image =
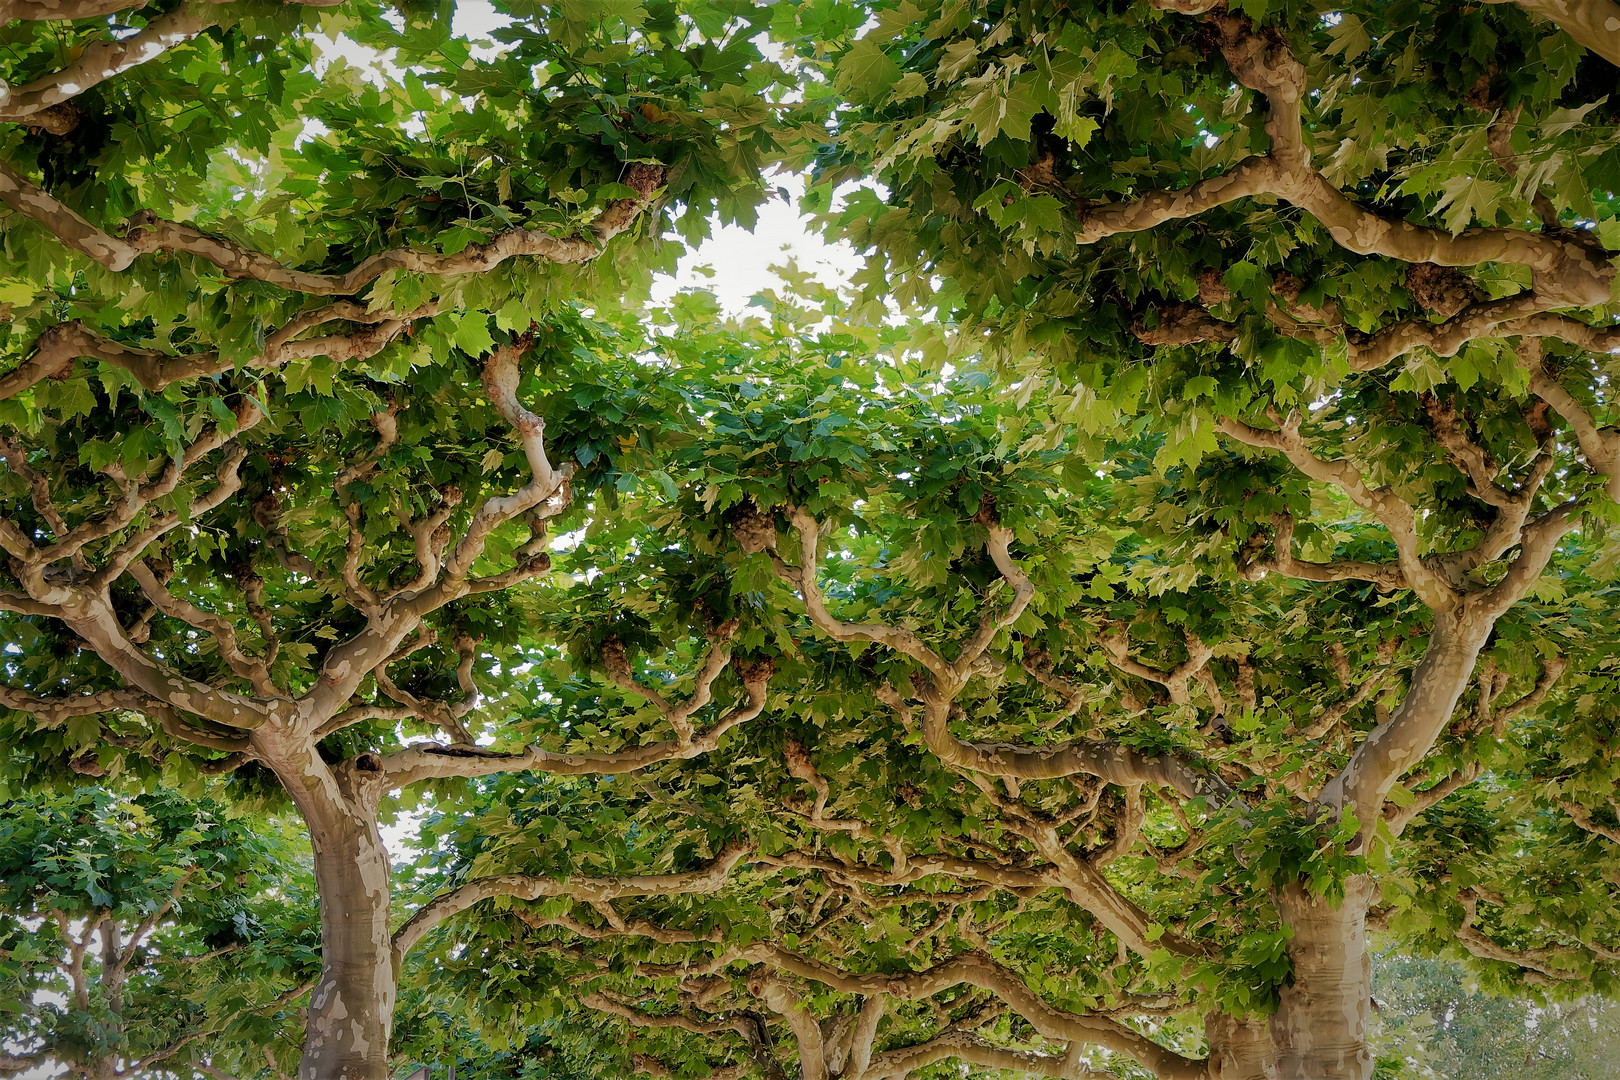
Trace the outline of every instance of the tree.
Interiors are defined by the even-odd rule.
[[[1487,996],[1460,966],[1429,958],[1384,957],[1375,978],[1379,1011],[1378,1021],[1387,1042],[1416,1043],[1410,1062],[1400,1062],[1409,1075],[1461,1075],[1508,1070],[1526,1076],[1597,1078],[1612,1075],[1614,1055],[1614,1001],[1593,999],[1538,1008],[1524,1000]]]
[[[557,1044],[568,1062],[641,1068],[868,1080],[960,1065],[1054,1076],[1368,1077],[1371,933],[1464,954],[1495,984],[1556,999],[1613,990],[1619,940],[1610,867],[1615,632],[1601,529],[1620,490],[1620,441],[1609,400],[1610,298],[1610,114],[1582,93],[1598,63],[1512,5],[1449,20],[1438,6],[1261,10],[901,4],[786,6],[769,20],[791,72],[760,57],[761,13],[724,7],[541,10],[498,32],[510,49],[481,61],[440,20],[280,10],[193,35],[5,145],[6,242],[22,255],[3,379],[6,678],[16,776],[219,773],[238,799],[287,798],[311,832],[324,968],[309,1003],[301,1077],[381,1077],[403,971],[415,1016],[454,1016],[492,1049]],[[933,321],[816,295],[802,277],[739,324],[693,294],[654,314],[634,301],[670,198],[694,237],[710,209],[745,216],[767,161],[791,159],[820,119],[822,189],[867,176],[842,217],[874,249],[867,294],[933,303]],[[393,53],[401,74],[370,83],[314,73],[307,18]],[[434,811],[402,911],[379,822],[412,804]],[[33,35],[17,85],[44,78],[46,34]],[[72,39],[123,57],[101,23]],[[1538,71],[1489,64],[1533,47]],[[194,136],[160,140],[143,110]],[[1332,167],[1310,153],[1339,136]]]
[[[451,32],[451,7],[336,10],[330,5],[186,4],[169,11],[104,3],[8,5],[8,50],[0,162],[10,312],[0,404],[8,488],[0,539],[14,584],[0,599],[20,642],[4,704],[64,729],[80,773],[122,770],[125,752],[201,757],[191,768],[223,773],[250,764],[281,787],[309,828],[321,904],[323,975],[310,997],[305,1076],[383,1076],[395,993],[388,858],[377,827],[380,801],[397,788],[515,768],[622,771],[665,756],[694,755],[761,708],[768,667],[742,663],[726,693],[741,703],[704,731],[691,722],[731,663],[722,624],[695,628],[706,645],[696,694],[668,710],[670,739],[642,755],[584,756],[487,749],[461,722],[478,698],[479,645],[499,593],[547,571],[547,527],[595,482],[547,446],[544,422],[523,404],[519,381],[535,335],[590,364],[589,339],[536,328],[568,299],[633,293],[678,250],[631,256],[672,225],[695,239],[711,218],[748,221],[765,191],[760,172],[785,152],[777,137],[784,72],[761,56],[750,3],[636,6],[516,5],[490,58]],[[376,80],[320,51],[318,35],[343,36],[400,71]],[[423,438],[455,430],[460,444],[431,453]]]
[[[725,1074],[783,1070],[786,1046],[804,1077],[900,1075],[938,1063],[1062,1076],[1371,1076],[1369,968],[1374,937],[1466,958],[1494,990],[1555,1000],[1614,989],[1617,935],[1612,863],[1578,821],[1604,829],[1613,760],[1610,593],[1575,518],[1604,500],[1608,477],[1585,469],[1577,431],[1597,425],[1542,369],[1519,391],[1355,384],[1307,419],[1227,424],[1238,448],[1166,470],[1163,436],[1116,438],[1092,461],[1007,434],[1031,408],[986,393],[979,373],[951,378],[903,356],[934,332],[863,338],[782,304],[746,361],[714,331],[690,330],[704,353],[733,357],[729,380],[691,393],[706,435],[691,440],[677,490],[639,508],[632,530],[654,528],[588,582],[595,602],[546,597],[565,621],[617,607],[626,619],[679,592],[668,577],[685,552],[723,552],[743,642],[777,643],[776,719],[695,762],[664,764],[628,791],[618,783],[505,780],[431,828],[425,849],[456,854],[425,891],[459,890],[501,868],[572,863],[580,883],[539,904],[466,908],[472,932],[442,926],[418,976],[430,987],[466,987],[475,1006],[457,1017],[495,1044],[549,1035],[577,1059],[603,1053],[589,1010],[622,1017],[633,1032],[629,1063],[658,1076],[698,1058]],[[721,893],[637,898],[592,893],[601,877],[641,880],[691,846],[719,848],[744,829],[760,850]],[[594,693],[564,665],[536,665],[557,710],[578,717]],[[1494,518],[1473,510],[1469,488],[1499,493]]]
[[[11,801],[0,829],[0,881],[4,882],[0,928],[5,998],[3,1067],[8,1075],[64,1074],[94,1080],[162,1070],[172,1072],[189,1060],[205,1070],[229,1063],[228,1045],[252,1042],[248,1060],[262,1063],[274,1044],[270,1035],[290,1019],[285,1005],[307,993],[319,966],[307,878],[306,860],[281,836],[261,834],[212,799],[191,800],[169,790],[130,798],[86,788]]]

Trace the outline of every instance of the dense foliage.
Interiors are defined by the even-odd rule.
[[[1620,434],[1612,400],[1615,163],[1613,4],[986,3],[497,3],[484,39],[453,5],[21,3],[4,5],[0,357],[1,706],[0,945],[7,1073],[49,1062],[99,1079],[132,1074],[363,1080],[453,1059],[463,1077],[707,1076],[858,1080],[1009,1070],[1058,1078],[1285,1079],[1422,1075],[1421,1031],[1373,1019],[1375,950],[1466,964],[1470,985],[1560,1019],[1620,991],[1620,627],[1614,616]],[[848,296],[790,270],[739,319],[699,291],[650,306],[645,289],[716,222],[750,223],[777,166],[810,170],[809,206],[869,256]],[[1468,1012],[1445,979],[1393,967],[1398,994],[1430,998],[1436,1024]]]

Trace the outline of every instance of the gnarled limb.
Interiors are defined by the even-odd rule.
[[[115,13],[134,9],[143,6],[133,0],[0,0],[0,24],[16,20],[39,21],[72,21],[86,19],[99,19]],[[282,0],[287,4],[308,7],[336,7],[345,0]],[[231,0],[212,0],[218,3],[227,3]]]
[[[788,981],[770,974],[761,974],[749,980],[748,987],[750,993],[764,1002],[767,1007],[784,1018],[793,1034],[799,1050],[800,1068],[800,1080],[829,1080],[826,1049],[820,1023]]]
[[[1596,821],[1587,809],[1572,801],[1560,798],[1557,803],[1580,829],[1620,845],[1620,827],[1607,826]],[[1620,816],[1620,803],[1611,797],[1609,801],[1618,818]]]
[[[1256,32],[1247,17],[1198,0],[1168,0],[1157,7],[1202,15],[1237,83],[1264,96],[1269,107],[1266,131],[1272,143],[1267,153],[1250,156],[1218,176],[1203,179],[1179,191],[1158,190],[1118,204],[1078,206],[1077,242],[1088,245],[1117,234],[1146,230],[1168,220],[1191,217],[1243,198],[1270,195],[1304,209],[1318,219],[1338,245],[1356,253],[1445,266],[1472,266],[1487,262],[1511,262],[1531,268],[1536,291],[1559,305],[1580,306],[1606,303],[1615,271],[1598,245],[1579,235],[1490,227],[1469,229],[1458,235],[1383,217],[1356,204],[1311,165],[1301,126],[1301,107],[1308,90],[1305,69],[1281,41]]]
[[[1399,566],[1351,560],[1336,560],[1326,563],[1316,563],[1298,559],[1292,554],[1295,520],[1290,513],[1273,514],[1273,541],[1274,557],[1269,560],[1257,560],[1245,563],[1241,568],[1245,578],[1255,579],[1269,572],[1275,572],[1290,578],[1320,582],[1359,580],[1373,583],[1382,593],[1406,588],[1406,579]]]
[[[1003,864],[942,854],[922,854],[909,857],[904,870],[886,871],[863,865],[845,863],[815,857],[799,852],[786,852],[777,856],[760,856],[760,864],[824,872],[832,877],[884,887],[900,887],[934,876],[944,876],[959,880],[983,881],[1008,890],[1053,887],[1059,884],[1055,876],[1047,870],[1029,870]],[[954,901],[961,898],[953,894],[928,892],[915,895],[902,894],[908,900]]]
[[[220,655],[236,675],[249,681],[257,693],[268,698],[277,692],[265,661],[247,656],[239,647],[234,625],[227,619],[203,610],[171,593],[160,581],[152,566],[143,559],[136,559],[130,565],[130,573],[153,606],[164,615],[179,619],[213,637]]]
[[[1371,488],[1351,462],[1341,459],[1328,461],[1313,455],[1300,433],[1302,417],[1297,412],[1279,421],[1277,430],[1257,429],[1237,419],[1221,419],[1217,425],[1224,434],[1247,445],[1280,453],[1308,478],[1337,487],[1357,506],[1372,513],[1383,524],[1398,552],[1399,569],[1405,582],[1426,605],[1437,612],[1452,610],[1461,599],[1454,589],[1424,563],[1419,553],[1416,515],[1412,507],[1389,487]]]
[[[885,645],[915,660],[938,679],[955,689],[959,684],[951,665],[916,634],[903,627],[845,622],[836,618],[826,607],[825,598],[816,582],[820,525],[812,516],[797,507],[790,511],[790,519],[800,538],[799,566],[788,564],[777,555],[773,536],[767,549],[777,576],[791,585],[800,596],[807,613],[816,627],[838,642],[867,641]]]
[[[1098,777],[1119,785],[1145,784],[1172,789],[1186,799],[1203,798],[1225,803],[1233,794],[1218,776],[1173,755],[1146,755],[1123,745],[1082,738],[1048,747],[1032,747],[1014,744],[976,743],[959,739],[949,732],[949,703],[929,699],[931,691],[924,694],[922,733],[930,750],[948,764],[975,772],[1024,780],[1047,779],[1084,774]]]
[[[1192,704],[1187,685],[1189,680],[1200,675],[1213,655],[1213,649],[1195,637],[1187,636],[1188,659],[1167,671],[1152,668],[1128,656],[1129,646],[1124,631],[1104,634],[1100,640],[1101,647],[1110,664],[1124,673],[1164,686],[1173,704],[1182,705]]]
[[[663,761],[691,759],[713,750],[727,730],[756,717],[765,709],[767,684],[775,668],[768,662],[748,666],[740,671],[747,700],[721,717],[710,729],[687,740],[667,740],[610,754],[564,753],[533,747],[514,753],[502,753],[466,746],[444,747],[434,743],[419,744],[379,757],[374,778],[382,791],[426,780],[447,777],[477,777],[512,771],[536,770],[566,775],[598,774],[615,775],[632,772]]]
[[[751,844],[734,844],[722,850],[707,866],[687,873],[559,880],[535,875],[505,874],[476,879],[426,903],[393,935],[393,950],[402,959],[429,930],[481,901],[501,895],[529,901],[562,895],[582,902],[604,902],[619,897],[710,893],[721,889],[734,866],[755,850]]]
[[[1551,966],[1549,962],[1557,951],[1550,949],[1511,949],[1492,940],[1477,927],[1479,890],[1465,890],[1456,897],[1463,909],[1464,917],[1456,932],[1459,940],[1471,953],[1481,958],[1512,964],[1527,970],[1526,981],[1539,985],[1548,986],[1581,978],[1576,972]]]
[[[1205,1061],[1182,1056],[1111,1018],[1056,1009],[1031,992],[1017,974],[978,952],[953,958],[921,972],[886,974],[856,974],[840,970],[772,944],[760,944],[746,949],[748,959],[849,994],[886,995],[904,1001],[923,1000],[963,982],[991,992],[1024,1018],[1045,1038],[1100,1046],[1130,1058],[1166,1080],[1205,1080]]]
[[[219,21],[217,16],[206,11],[204,6],[213,6],[208,0],[187,0],[175,9],[151,19],[144,28],[129,37],[92,43],[66,67],[20,87],[8,88],[0,82],[0,121],[26,121],[125,71],[154,59],[175,46],[190,40]],[[67,116],[60,112],[49,128],[54,134],[64,134],[75,125],[67,123]]]
[[[223,360],[216,350],[175,356],[118,342],[93,332],[75,320],[49,327],[37,338],[34,355],[0,379],[0,401],[9,398],[47,378],[65,376],[78,358],[93,359],[128,371],[147,391],[156,392],[176,382],[219,374],[239,365],[254,369],[275,370],[294,360],[326,357],[338,363],[371,358],[395,340],[416,321],[438,314],[438,302],[431,302],[404,313],[370,312],[353,303],[336,303],[300,315],[266,336],[265,347],[258,355],[242,361]],[[365,330],[295,340],[298,334],[333,321],[348,321],[368,326]]]
[[[873,1057],[868,1069],[859,1075],[860,1080],[901,1080],[916,1070],[941,1061],[956,1060],[984,1068],[1051,1078],[1055,1080],[1109,1080],[1114,1074],[1085,1066],[1079,1063],[1072,1054],[1054,1055],[997,1046],[970,1032],[951,1031],[919,1044],[886,1051]]]
[[[143,690],[124,688],[60,697],[36,695],[0,685],[0,706],[32,715],[44,726],[55,727],[74,717],[94,715],[118,709],[143,712],[155,702]]]
[[[143,211],[133,216],[121,236],[94,225],[0,161],[0,201],[45,227],[66,245],[112,271],[123,271],[141,254],[163,251],[191,254],[220,268],[227,277],[259,280],[291,291],[322,295],[354,295],[390,269],[439,276],[487,272],[510,258],[532,256],[563,264],[588,262],[598,256],[608,240],[629,228],[661,188],[665,177],[664,167],[639,163],[630,167],[623,182],[636,191],[637,197],[612,201],[592,225],[589,238],[562,238],[540,230],[514,229],[450,256],[399,248],[370,256],[346,274],[322,274],[288,268],[270,256]]]

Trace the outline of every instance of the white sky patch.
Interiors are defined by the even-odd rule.
[[[775,183],[789,192],[789,199],[774,198],[760,207],[758,223],[751,232],[737,226],[721,227],[714,221],[712,235],[679,261],[675,276],[661,275],[654,285],[654,300],[663,303],[685,288],[711,291],[729,316],[745,311],[751,298],[767,289],[783,290],[785,284],[773,268],[791,262],[823,284],[834,287],[847,286],[863,259],[848,242],[828,243],[796,207],[806,185],[803,176],[789,175],[773,178]]]

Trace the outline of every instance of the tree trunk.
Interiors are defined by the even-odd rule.
[[[397,989],[389,927],[390,907],[389,861],[373,815],[356,814],[321,827],[310,821],[320,905],[323,971],[310,1000],[299,1080],[388,1080],[388,1044]]]
[[[374,757],[365,755],[334,770],[313,747],[269,724],[253,733],[255,750],[276,773],[304,820],[311,841],[321,920],[322,975],[310,996],[299,1080],[389,1080],[388,1052],[397,983],[390,932],[390,862],[377,825],[377,806],[381,795]]]
[[[1371,994],[1371,970],[1366,935],[1366,911],[1374,888],[1371,876],[1361,875],[1346,880],[1345,898],[1337,908],[1324,899],[1311,896],[1300,883],[1289,884],[1276,899],[1281,917],[1294,933],[1288,951],[1293,967],[1293,984],[1285,988],[1270,1026],[1277,1053],[1277,1080],[1369,1080],[1374,1065],[1368,1042]]]
[[[1208,1075],[1211,1080],[1276,1080],[1276,1054],[1266,1017],[1235,1017],[1219,1012],[1211,1012],[1205,1016],[1206,1038],[1209,1046]]]

